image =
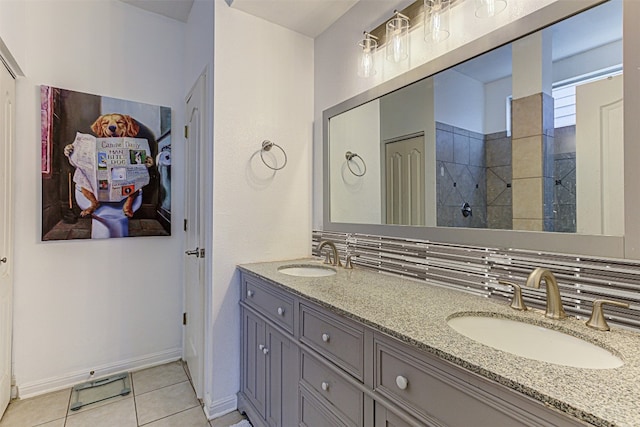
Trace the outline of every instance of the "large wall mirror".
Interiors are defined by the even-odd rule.
[[[386,91],[378,88],[325,111],[325,228],[427,238],[463,243],[472,241],[486,245],[542,249],[553,243],[552,250],[623,257],[625,228],[625,163],[623,59],[623,0],[610,0],[553,22],[540,22],[536,32],[527,31],[512,40],[501,40],[499,34],[491,34],[492,49],[479,54],[469,47],[468,59],[455,64],[465,46],[450,54],[452,65],[435,72],[414,73],[414,83]],[[549,10],[540,13],[539,21],[551,20]],[[516,24],[504,32],[506,38],[513,34]]]

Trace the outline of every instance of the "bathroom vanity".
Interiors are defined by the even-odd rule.
[[[640,371],[640,335],[617,328],[608,332],[593,331],[576,319],[551,320],[536,312],[517,312],[506,305],[468,294],[356,268],[351,270],[333,266],[335,274],[322,277],[291,276],[281,273],[278,268],[294,265],[323,265],[315,259],[241,265],[241,307],[242,329],[240,410],[246,412],[254,426],[498,426],[521,426],[635,425],[640,419],[638,375]],[[458,333],[446,323],[450,318],[469,314],[513,319],[558,330],[594,343],[621,358],[625,364],[614,369],[590,369],[565,366],[522,357],[481,344]]]

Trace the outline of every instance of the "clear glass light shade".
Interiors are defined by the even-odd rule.
[[[475,15],[479,18],[489,18],[494,16],[501,12],[506,8],[507,4],[507,0],[475,0]]]
[[[386,54],[387,60],[397,63],[402,61],[408,57],[409,53],[409,19],[403,15],[396,13],[395,17],[388,21],[386,25]]]
[[[362,50],[361,51],[358,60],[358,76],[366,78],[372,76],[376,74],[375,63],[375,54],[378,44],[376,40],[368,37],[365,37],[359,44]]]
[[[424,0],[424,38],[427,43],[437,43],[447,39],[450,35],[450,0]]]

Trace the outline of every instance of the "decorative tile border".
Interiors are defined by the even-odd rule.
[[[630,303],[629,309],[606,306],[605,316],[610,324],[638,331],[640,327],[640,262],[620,259],[609,259],[521,250],[508,250],[434,242],[415,239],[407,239],[352,233],[328,232],[314,230],[312,236],[313,254],[318,255],[317,248],[320,241],[327,240],[334,242],[343,259],[348,254],[354,256],[354,262],[358,267],[426,282],[433,285],[452,288],[485,297],[509,301],[512,295],[511,287],[498,284],[498,280],[507,280],[524,285],[529,274],[536,266],[550,269],[557,278],[566,314],[585,320],[589,319],[594,299],[608,299]],[[523,287],[523,296],[527,306],[545,309],[546,290]]]

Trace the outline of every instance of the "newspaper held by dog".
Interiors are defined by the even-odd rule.
[[[91,190],[99,202],[118,202],[132,194],[149,183],[150,179],[146,164],[151,156],[151,151],[147,140],[140,138],[121,137],[117,138],[97,138],[91,135],[77,132],[73,145],[73,150],[69,158],[70,163],[76,167],[73,179],[76,185]]]

